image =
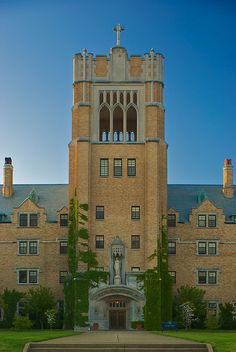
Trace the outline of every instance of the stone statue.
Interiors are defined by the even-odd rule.
[[[119,276],[120,278],[120,261],[118,256],[116,256],[115,259],[114,267],[115,271],[115,276]]]
[[[115,276],[114,280],[114,284],[116,285],[120,285],[121,283],[121,275],[120,277],[121,271],[121,263],[119,257],[120,256],[116,256],[115,258],[114,265]]]

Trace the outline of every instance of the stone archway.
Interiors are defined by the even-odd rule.
[[[145,298],[143,294],[135,288],[130,287],[123,285],[119,286],[111,285],[109,286],[93,289],[90,292],[89,303],[90,301],[89,316],[90,324],[99,323],[99,329],[105,330],[112,329],[131,329],[131,321],[141,320],[142,318],[143,307],[145,303]]]

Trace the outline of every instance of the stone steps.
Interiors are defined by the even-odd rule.
[[[31,343],[29,346],[28,352],[208,352],[207,345],[202,343],[176,344],[121,344],[66,344],[65,343],[61,344]]]

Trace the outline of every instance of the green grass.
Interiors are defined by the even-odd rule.
[[[53,330],[52,331],[48,330],[44,330],[40,331],[38,330],[18,331],[4,330],[0,330],[0,352],[21,352],[25,344],[29,342],[35,342],[42,341],[59,337],[68,336],[74,335],[79,333],[74,333],[73,331]]]
[[[195,341],[200,342],[210,343],[212,346],[214,350],[214,352],[236,352],[236,331],[227,331],[217,330],[209,331],[195,330],[185,331],[179,330],[181,331],[173,332],[164,332],[159,334],[164,335],[165,335],[177,337],[181,338]]]

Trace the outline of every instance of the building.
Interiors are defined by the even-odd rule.
[[[142,310],[145,298],[136,281],[137,276],[153,265],[148,259],[156,247],[162,216],[168,216],[169,238],[169,269],[173,279],[173,291],[182,285],[189,284],[205,289],[209,312],[217,314],[219,302],[231,302],[236,305],[236,199],[234,194],[232,160],[225,160],[223,186],[213,185],[167,185],[166,158],[167,147],[164,135],[163,76],[163,56],[152,51],[142,56],[128,56],[126,49],[120,46],[120,33],[123,28],[119,25],[114,28],[117,33],[117,45],[110,50],[109,56],[101,55],[95,57],[84,49],[82,54],[75,54],[73,61],[73,85],[72,140],[69,146],[69,185],[14,185],[12,159],[6,158],[4,168],[4,177],[0,202],[0,292],[6,287],[23,291],[35,285],[51,287],[58,300],[63,300],[63,281],[67,273],[67,232],[69,199],[77,193],[80,203],[89,203],[89,221],[90,247],[96,253],[99,264],[97,270],[109,271],[109,282],[90,292],[89,320],[91,324],[97,322],[102,329],[130,328],[133,321],[142,319]]]

